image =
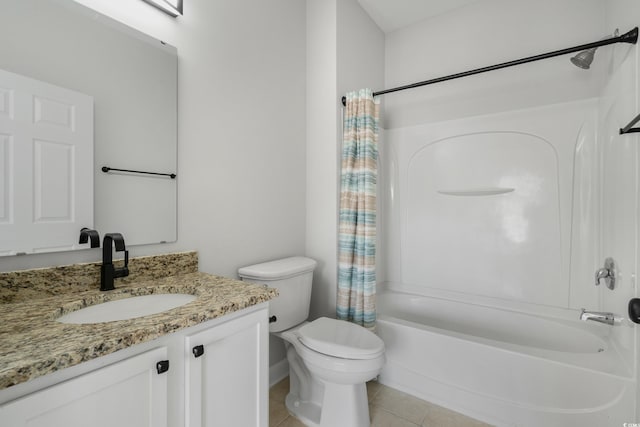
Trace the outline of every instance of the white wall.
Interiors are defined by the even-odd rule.
[[[311,312],[311,317],[328,316],[335,317],[337,274],[337,226],[339,183],[339,164],[342,127],[340,98],[348,91],[366,87],[381,88],[384,80],[384,34],[370,18],[355,0],[307,0],[307,70],[308,74],[307,117],[307,220],[306,254],[319,262],[314,278]]]
[[[442,14],[388,34],[386,40],[386,88],[400,86],[594,41],[614,31],[604,25],[604,2],[600,0],[543,0],[534,2],[522,0],[486,0]],[[530,107],[593,97],[597,95],[602,73],[602,62],[596,62],[589,73],[570,65],[566,56],[556,58],[387,95],[383,99],[387,128],[391,128]]]
[[[324,315],[332,315],[331,306],[335,307],[336,261],[337,206],[335,189],[337,181],[336,143],[336,130],[339,126],[336,113],[337,75],[336,41],[337,37],[337,7],[336,0],[307,0],[307,154],[306,163],[307,169],[306,194],[307,200],[306,255],[318,261],[314,276],[310,316],[314,318]]]
[[[273,258],[305,253],[305,87],[305,3],[297,0],[276,0],[265,2],[254,0],[190,0],[185,3],[185,16],[174,19],[141,1],[117,0],[78,0],[83,4],[139,30],[177,47],[179,58],[178,111],[178,241],[174,244],[130,247],[131,256],[195,249],[199,251],[201,271],[234,277],[238,267]],[[95,250],[0,259],[0,271],[99,260],[102,252]]]

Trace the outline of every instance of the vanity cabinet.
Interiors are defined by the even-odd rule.
[[[9,402],[1,395],[10,389],[0,390],[0,416],[0,427],[167,427],[233,426],[246,427],[268,427],[268,303],[262,303],[162,337],[146,343],[136,345],[14,387],[25,386],[25,393]],[[169,371],[158,373],[158,362],[169,361]],[[33,383],[39,383],[38,388],[33,389]]]
[[[10,427],[114,427],[167,427],[167,373],[158,374],[156,365],[167,358],[167,347],[161,347],[129,358],[31,394],[0,407],[0,425]]]
[[[186,427],[233,427],[268,427],[268,368],[265,357],[268,353],[268,325],[267,318],[261,311],[224,324],[187,336],[185,340],[187,354],[185,363]]]

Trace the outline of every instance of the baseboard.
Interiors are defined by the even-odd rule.
[[[269,367],[269,385],[270,387],[276,384],[289,375],[289,366],[286,358],[280,361]]]

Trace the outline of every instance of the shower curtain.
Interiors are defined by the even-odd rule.
[[[347,93],[343,130],[343,141],[341,171],[341,187],[339,217],[339,225],[337,318],[350,321],[370,329],[375,328],[376,316],[375,298],[376,288],[375,261],[376,225],[376,190],[377,176],[379,103],[373,99],[373,92],[369,89],[363,89],[357,92]]]

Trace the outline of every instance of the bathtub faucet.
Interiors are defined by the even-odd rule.
[[[598,312],[586,311],[583,307],[581,310],[580,320],[585,321],[589,320],[607,324],[610,325],[614,325],[615,319],[614,314],[609,312]]]

